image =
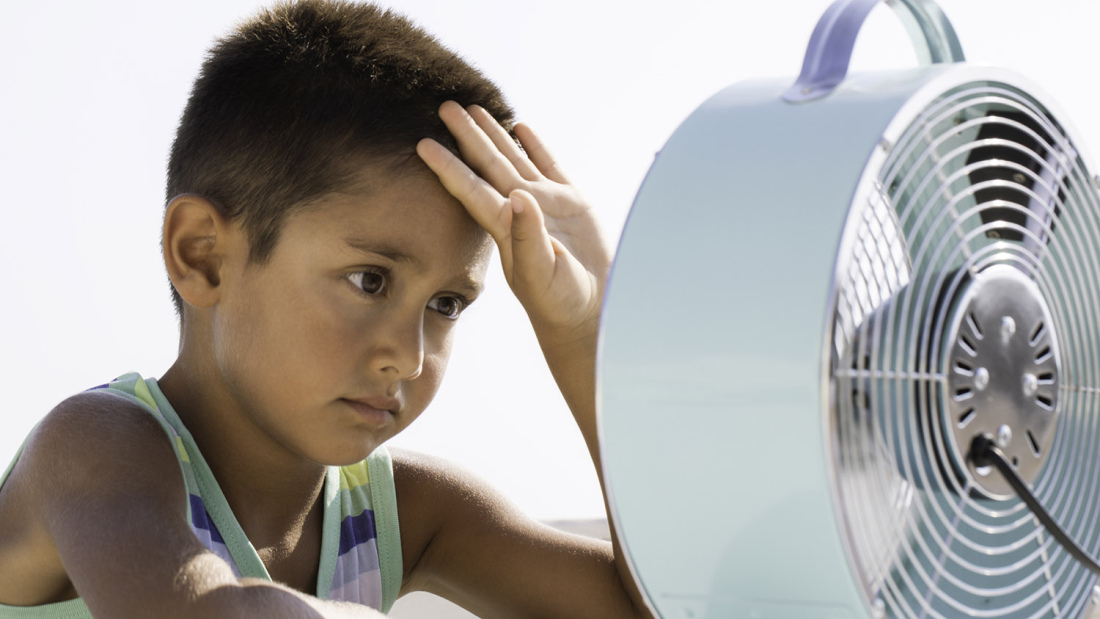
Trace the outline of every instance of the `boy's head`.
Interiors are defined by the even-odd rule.
[[[436,112],[446,99],[483,106],[507,128],[512,124],[512,112],[493,83],[405,18],[372,5],[339,1],[306,0],[265,10],[216,43],[204,63],[182,117],[168,163],[167,200],[184,193],[200,195],[216,206],[227,219],[238,222],[248,234],[251,262],[263,263],[273,250],[288,212],[351,184],[366,165],[399,172],[422,165],[415,153],[416,142],[427,136],[456,151],[455,142]],[[173,299],[182,315],[182,300],[173,288]]]

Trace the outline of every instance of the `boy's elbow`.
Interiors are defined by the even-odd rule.
[[[172,616],[181,619],[261,619],[322,619],[324,615],[310,607],[303,597],[272,583],[256,579],[243,579],[238,581],[219,584],[205,589],[201,594],[195,595],[186,603],[180,605]]]
[[[368,607],[356,604],[325,601],[268,581],[250,578],[224,584],[208,589],[195,604],[192,612],[188,612],[187,617],[222,619],[365,619],[384,618],[382,614]]]
[[[268,581],[253,578],[239,579],[222,559],[208,552],[203,552],[184,562],[173,579],[170,595],[155,595],[157,608],[142,608],[131,616],[138,617],[156,616],[172,619],[252,619],[320,619],[325,616],[312,608],[304,595]]]

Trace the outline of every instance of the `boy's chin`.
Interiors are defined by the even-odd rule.
[[[320,464],[327,466],[348,466],[356,464],[362,461],[371,455],[385,441],[379,441],[369,444],[365,444],[360,447],[336,450],[329,450],[316,460]]]

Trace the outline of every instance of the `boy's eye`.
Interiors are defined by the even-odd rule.
[[[361,271],[346,275],[353,285],[364,293],[370,295],[377,295],[383,293],[386,287],[386,276],[382,273],[370,271]]]
[[[464,308],[465,304],[462,299],[451,296],[446,296],[433,299],[429,302],[428,307],[438,312],[448,319],[456,320]]]

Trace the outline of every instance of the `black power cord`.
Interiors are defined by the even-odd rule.
[[[1095,574],[1100,575],[1100,564],[1074,541],[1049,514],[1030,490],[1027,485],[1018,475],[991,436],[983,434],[975,437],[972,442],[968,458],[977,466],[995,466],[1036,517],[1055,539],[1077,560]]]

